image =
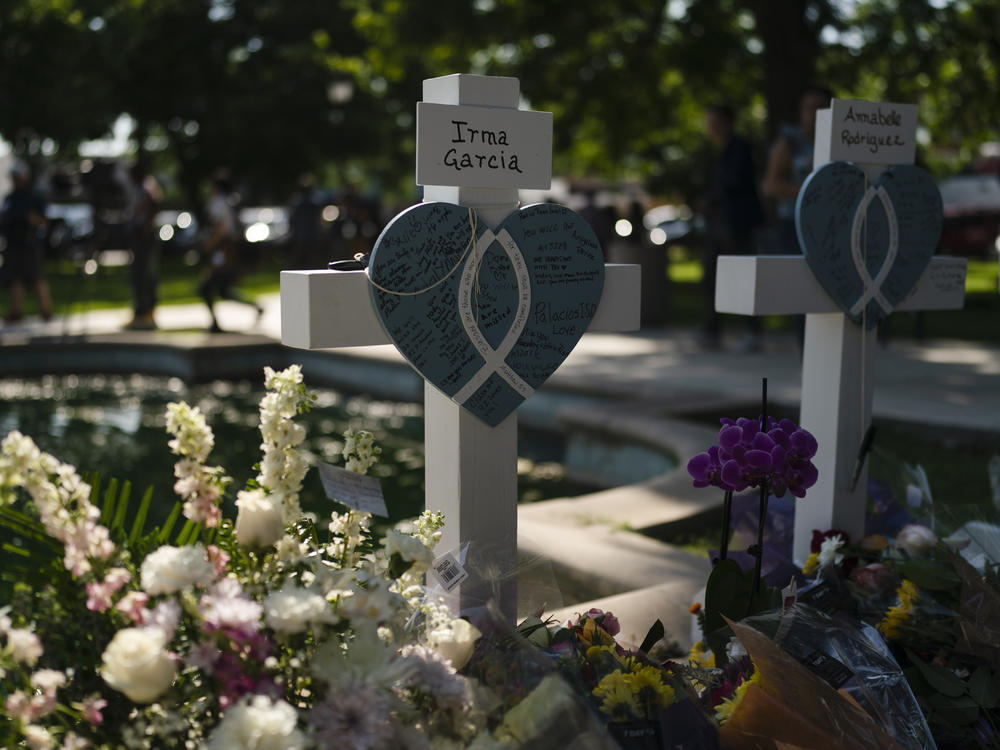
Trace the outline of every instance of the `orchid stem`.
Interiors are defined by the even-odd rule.
[[[759,588],[761,579],[763,550],[763,541],[766,516],[769,499],[769,489],[767,481],[761,483],[760,493],[758,526],[756,543],[754,551],[755,562],[753,580],[748,611],[748,616],[753,605],[753,599]]]
[[[719,560],[727,560],[731,521],[733,490],[726,490],[724,497],[722,528],[719,550]]]
[[[765,479],[761,481],[760,489],[759,512],[756,544],[754,550],[755,563],[752,586],[748,606],[748,615],[752,612],[754,598],[760,585],[762,566],[764,529],[769,498],[769,482]],[[768,404],[767,377],[762,378],[760,431],[767,431],[767,408]]]

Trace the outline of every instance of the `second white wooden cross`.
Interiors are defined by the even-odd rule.
[[[820,449],[813,460],[819,471],[819,481],[795,507],[794,557],[802,563],[808,555],[813,530],[842,529],[855,541],[863,537],[867,494],[867,461],[857,477],[853,477],[861,443],[871,421],[873,393],[873,364],[876,351],[875,331],[853,321],[819,283],[804,256],[765,255],[718,257],[715,305],[718,312],[752,315],[806,314],[801,396],[801,425],[816,436]],[[873,183],[889,165],[912,163],[916,124],[916,107],[834,99],[832,107],[817,113],[813,169],[832,161],[850,161],[862,169]],[[966,266],[964,258],[935,256],[910,292],[894,309],[902,311],[958,309],[963,306]],[[862,303],[878,293],[879,279],[867,278]]]
[[[494,228],[518,207],[518,188],[549,188],[551,177],[551,117],[547,129],[537,127],[539,113],[520,112],[518,79],[460,74],[424,80],[422,104],[418,108],[417,145],[417,183],[424,185],[424,202],[440,201],[475,209],[479,217]],[[440,550],[455,549],[469,543],[466,565],[471,577],[458,588],[453,604],[458,611],[496,599],[509,620],[517,615],[517,411],[491,428],[428,383],[425,387],[425,506],[445,512],[446,524]],[[371,304],[368,278],[364,271],[303,270],[281,272],[282,343],[307,350],[391,343]],[[605,267],[604,293],[588,330],[621,331],[639,329],[639,266],[610,264]],[[485,139],[484,133],[519,131],[527,135],[517,152],[496,143],[483,144],[466,158],[462,145]]]

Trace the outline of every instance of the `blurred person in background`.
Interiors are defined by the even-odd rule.
[[[734,131],[735,112],[730,105],[717,104],[707,108],[705,124],[708,136],[718,151],[703,204],[706,228],[703,286],[707,316],[702,339],[705,346],[714,347],[719,344],[721,317],[715,310],[715,294],[717,259],[719,255],[754,255],[756,248],[756,232],[764,217],[757,191],[755,166],[750,143]],[[748,334],[738,344],[745,352],[759,349],[760,320],[757,316],[747,317]]]
[[[159,204],[162,199],[162,192],[154,177],[149,173],[141,162],[137,162],[130,171],[133,190],[130,224],[130,242],[132,254],[131,278],[133,298],[133,317],[131,322],[124,327],[129,330],[154,330],[157,326],[153,316],[158,299],[157,295],[159,260],[159,248],[156,238],[154,219]]]
[[[0,270],[0,282],[10,291],[10,308],[4,320],[7,324],[23,320],[23,306],[25,287],[33,288],[37,295],[42,319],[48,322],[52,317],[52,305],[49,287],[42,273],[42,244],[38,235],[46,225],[45,202],[35,190],[32,182],[30,169],[25,162],[18,160],[13,164],[10,174],[14,189],[5,197],[0,210],[0,230],[6,241],[2,266]]]
[[[764,194],[777,202],[775,208],[778,250],[782,254],[801,254],[795,227],[794,216],[795,203],[800,189],[805,180],[813,170],[813,153],[817,110],[829,107],[832,95],[828,88],[813,84],[805,89],[800,100],[798,124],[788,123],[782,126],[777,139],[769,153],[762,186]]]
[[[289,220],[290,228],[290,252],[292,267],[301,269],[318,268],[325,265],[325,259],[321,257],[322,204],[315,187],[315,180],[311,174],[305,174],[300,177],[296,191],[292,197]]]
[[[232,200],[232,185],[227,172],[219,171],[213,176],[210,199],[207,208],[209,223],[208,236],[204,243],[204,250],[209,259],[209,265],[198,291],[208,308],[211,316],[210,332],[217,333],[223,332],[216,315],[214,304],[217,297],[254,307],[257,312],[258,320],[264,309],[238,293],[234,286],[241,274],[239,252],[242,236],[241,229]]]

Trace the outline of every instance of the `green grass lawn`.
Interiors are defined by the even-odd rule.
[[[997,292],[998,264],[992,260],[969,259],[966,302],[963,310],[916,313],[898,313],[889,317],[889,337],[939,337],[1000,343],[1000,296]],[[89,309],[129,306],[132,302],[128,266],[102,267],[89,276],[70,260],[47,264],[46,272],[57,314]],[[705,308],[701,286],[702,268],[698,255],[680,246],[669,249],[666,284],[667,325],[701,325]],[[166,256],[161,263],[159,293],[161,305],[198,302],[197,289],[203,267],[186,265],[180,256]],[[272,251],[258,259],[239,282],[239,289],[250,295],[278,292],[279,276],[283,266],[280,251]],[[767,330],[794,330],[796,320],[791,316],[770,316],[763,319]],[[29,292],[26,301],[26,315],[38,314],[37,299]],[[0,311],[6,312],[10,304],[7,289],[0,289]]]
[[[45,274],[51,290],[56,315],[91,309],[129,307],[132,303],[129,266],[107,266],[98,268],[94,274],[87,274],[72,261],[60,261],[46,264]],[[200,302],[197,291],[203,269],[201,265],[188,265],[179,257],[164,257],[161,262],[158,292],[161,305]],[[279,276],[282,266],[280,256],[267,256],[253,264],[238,283],[238,288],[250,296],[279,290]],[[39,314],[36,296],[30,290],[26,295],[25,315]],[[9,291],[0,288],[0,309],[5,315],[9,305]]]

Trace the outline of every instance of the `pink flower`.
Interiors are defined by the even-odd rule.
[[[595,607],[590,609],[582,615],[576,613],[576,619],[567,621],[566,627],[571,628],[582,626],[585,618],[593,619],[605,632],[612,636],[617,635],[620,631],[620,624],[617,618],[611,613]]]
[[[83,700],[81,711],[83,719],[89,724],[94,727],[99,726],[103,721],[102,709],[107,706],[107,701],[98,694],[94,693]]]
[[[86,604],[88,610],[100,612],[105,612],[112,606],[111,595],[106,585],[99,582],[91,582],[86,585],[88,597]]]
[[[616,636],[620,631],[620,624],[617,618],[610,612],[605,612],[602,619],[596,618],[603,629],[611,636]]]
[[[851,579],[865,594],[874,596],[887,591],[894,586],[894,579],[891,570],[882,563],[872,563],[855,569],[851,575]]]
[[[112,604],[111,597],[115,593],[131,579],[131,575],[127,569],[121,568],[113,568],[107,574],[103,582],[92,582],[87,584],[86,588],[88,593],[87,608],[93,611],[104,612],[111,608]]]
[[[218,577],[222,577],[227,571],[228,562],[230,561],[230,556],[215,545],[209,545],[206,549],[209,560],[215,568]]]
[[[139,591],[130,591],[117,603],[116,608],[121,611],[132,620],[135,624],[140,625],[145,623],[147,618],[147,612],[146,607],[149,597],[145,592]]]
[[[12,693],[7,697],[4,705],[7,714],[12,717],[26,723],[31,720],[31,703],[27,694],[19,690]]]

